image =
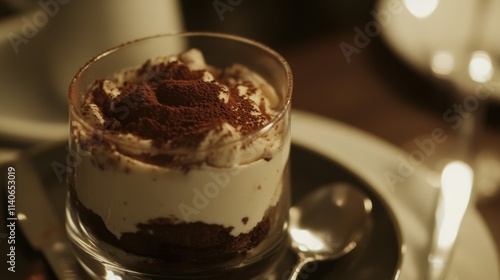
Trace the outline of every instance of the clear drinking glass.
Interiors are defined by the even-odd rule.
[[[287,222],[290,199],[289,165],[290,135],[290,107],[292,87],[291,71],[285,60],[278,54],[264,45],[236,36],[208,33],[180,33],[150,37],[126,43],[103,53],[92,59],[77,73],[70,86],[69,93],[70,117],[70,152],[74,159],[68,177],[68,195],[66,211],[68,233],[80,262],[86,270],[96,278],[107,279],[157,279],[161,278],[246,279],[264,275],[287,249]],[[87,122],[82,114],[82,104],[91,86],[96,80],[109,77],[121,70],[139,66],[151,58],[177,54],[192,48],[200,49],[208,65],[221,69],[236,63],[244,65],[264,78],[276,91],[279,99],[275,108],[278,113],[266,126],[247,134],[242,138],[221,145],[216,143],[205,149],[159,149],[125,137],[120,137],[105,129],[99,129]],[[125,106],[122,113],[125,118],[129,109]],[[207,159],[207,163],[199,165],[200,158]]]

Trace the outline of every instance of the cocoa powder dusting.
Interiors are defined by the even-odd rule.
[[[144,139],[152,139],[154,145],[161,146],[168,143],[173,148],[183,147],[190,148],[195,148],[202,142],[209,131],[220,129],[225,122],[234,127],[238,127],[243,134],[259,129],[269,121],[270,116],[264,112],[257,112],[252,103],[247,97],[238,95],[238,84],[226,87],[217,82],[208,82],[203,80],[204,71],[192,71],[185,65],[176,61],[152,66],[150,60],[135,72],[140,76],[146,76],[143,80],[137,83],[127,82],[119,88],[121,94],[113,99],[107,95],[103,88],[104,80],[97,81],[91,92],[94,103],[99,107],[105,118],[105,122],[114,124],[105,126],[105,129],[119,133],[130,133]],[[249,89],[249,95],[256,91],[253,85],[245,84]],[[227,100],[219,97],[222,91],[229,96]]]

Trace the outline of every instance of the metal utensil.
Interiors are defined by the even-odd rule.
[[[358,244],[371,230],[373,221],[371,217],[372,201],[359,189],[347,184],[336,184],[318,188],[306,196],[296,205],[290,209],[290,221],[289,232],[292,242],[292,247],[298,255],[299,259],[292,272],[289,279],[297,279],[303,267],[310,262],[336,259],[352,251]]]
[[[35,170],[28,157],[22,155],[11,165],[15,168],[16,180],[16,200],[17,222],[26,238],[34,249],[42,252],[55,274],[60,279],[81,279],[83,274],[72,251],[63,226],[56,216]]]

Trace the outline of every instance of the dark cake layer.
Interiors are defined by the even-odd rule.
[[[248,251],[256,247],[265,238],[271,227],[273,214],[276,210],[272,208],[268,209],[263,219],[250,232],[236,236],[229,234],[233,228],[199,222],[187,223],[173,223],[169,218],[160,218],[152,220],[145,224],[141,223],[137,225],[138,231],[124,233],[119,239],[107,229],[101,217],[85,207],[74,195],[72,200],[78,211],[81,220],[91,233],[101,240],[125,251],[136,255],[158,259],[168,262],[177,263],[198,261],[203,262],[219,262],[245,256]]]

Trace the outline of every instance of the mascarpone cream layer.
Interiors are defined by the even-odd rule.
[[[161,147],[153,147],[151,139],[142,139],[132,134],[117,134],[116,138],[133,144],[118,147],[103,145],[93,147],[76,168],[75,188],[79,201],[86,207],[101,217],[109,231],[119,238],[124,233],[138,231],[137,225],[141,223],[145,224],[158,219],[166,219],[171,223],[196,222],[219,225],[232,228],[231,235],[236,236],[251,231],[262,219],[269,208],[276,205],[282,192],[283,178],[289,155],[290,141],[288,132],[284,127],[288,120],[284,119],[266,129],[265,133],[249,142],[228,145],[211,153],[193,153],[193,158],[187,160],[202,160],[203,164],[188,171],[181,168],[164,167],[143,162],[133,157],[147,151],[153,155],[169,150],[168,143]],[[258,90],[248,98],[254,101],[255,114],[266,113],[272,117],[277,114],[272,108],[277,104],[279,99],[275,91],[263,78],[239,64],[224,70],[228,73],[233,73],[235,78],[227,82],[239,83],[243,80],[252,83]],[[200,150],[234,141],[244,137],[237,128],[225,123],[220,130],[210,132],[200,146]],[[152,60],[152,64],[176,61],[181,61],[194,70],[211,68],[206,65],[200,51],[190,50],[180,55]],[[139,81],[145,78],[134,76],[137,71],[127,70],[119,73],[111,79],[105,81],[104,90],[112,99],[120,94],[119,87],[126,81]],[[86,110],[85,121],[96,129],[102,128],[105,123],[103,114],[90,97],[82,108]],[[87,141],[91,134],[76,120],[72,124],[77,141]],[[212,74],[207,70],[202,79],[207,82],[215,82]],[[240,95],[247,95],[248,88],[242,85],[237,87]],[[223,89],[218,96],[222,100],[227,99],[227,92]],[[95,163],[114,163],[103,165]],[[127,152],[126,156],[118,151]]]

